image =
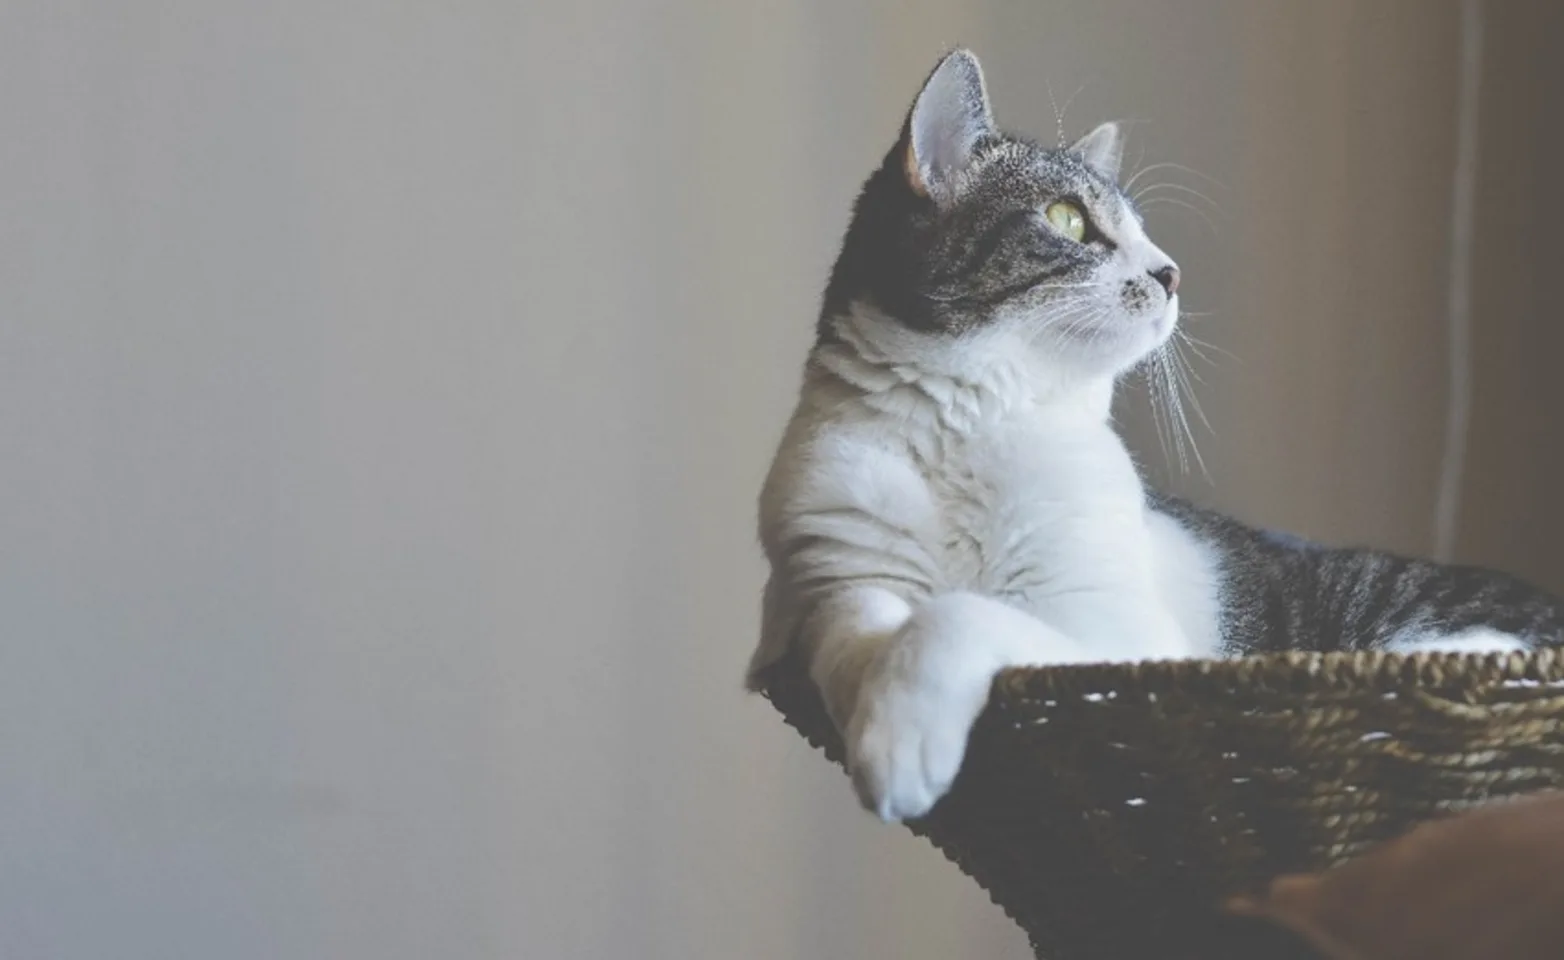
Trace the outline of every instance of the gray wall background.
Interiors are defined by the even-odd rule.
[[[858,183],[888,146],[915,86],[945,46],[965,41],[984,57],[1002,120],[1046,137],[1054,128],[1050,88],[1073,135],[1108,117],[1132,120],[1131,156],[1193,167],[1163,172],[1216,201],[1211,223],[1173,203],[1151,207],[1153,234],[1182,261],[1196,333],[1239,358],[1201,367],[1210,478],[1174,477],[1181,488],[1251,519],[1317,536],[1429,551],[1446,410],[1445,303],[1460,13],[1444,0],[1153,0],[485,3],[0,0],[0,956],[7,958],[572,958],[1025,957],[1025,943],[978,891],[920,842],[858,814],[845,781],[740,689],[763,571],[752,534],[753,499],[795,388],[823,280]],[[1558,315],[1561,13],[1520,1],[1487,4],[1472,433],[1457,554],[1564,586]],[[1153,473],[1166,475],[1139,403],[1124,416]]]

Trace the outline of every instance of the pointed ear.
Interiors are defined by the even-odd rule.
[[[1123,139],[1118,124],[1107,121],[1078,140],[1070,149],[1081,155],[1087,165],[1109,181],[1118,181],[1123,151]]]
[[[971,164],[974,150],[980,139],[994,132],[992,116],[979,61],[970,51],[958,49],[945,57],[928,78],[908,117],[905,134],[905,173],[909,186],[915,193],[941,201],[951,198],[958,177]]]

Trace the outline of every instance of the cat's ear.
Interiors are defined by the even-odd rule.
[[[1088,166],[1107,180],[1116,182],[1119,176],[1123,152],[1123,138],[1119,126],[1111,121],[1102,124],[1078,140],[1070,149],[1074,152],[1080,154]]]
[[[909,115],[904,136],[904,169],[909,186],[915,193],[940,201],[949,199],[962,172],[970,166],[976,146],[981,139],[994,133],[993,120],[979,61],[970,51],[959,49],[947,55],[929,76]]]

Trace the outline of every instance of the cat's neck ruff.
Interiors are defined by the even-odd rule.
[[[931,335],[912,330],[874,307],[857,303],[829,321],[836,338],[816,345],[811,357],[811,366],[862,396],[863,401],[882,413],[920,420],[932,416],[949,428],[967,432],[994,418],[1029,413],[1107,424],[1114,384],[1111,376],[1083,377],[1046,360],[1014,324],[1003,324],[953,337]]]

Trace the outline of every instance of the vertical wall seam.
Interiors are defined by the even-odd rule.
[[[1475,198],[1477,183],[1479,120],[1483,35],[1483,0],[1463,0],[1461,7],[1456,152],[1452,182],[1449,278],[1447,309],[1448,339],[1448,388],[1446,428],[1434,523],[1435,556],[1448,562],[1455,552],[1463,487],[1471,402],[1471,285]]]

